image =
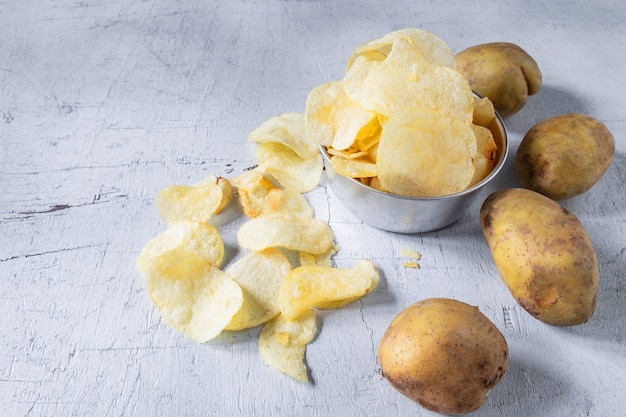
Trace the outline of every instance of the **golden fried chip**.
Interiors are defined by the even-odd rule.
[[[279,143],[288,147],[292,150],[300,157],[304,159],[312,158],[317,155],[318,151],[317,145],[309,139],[306,127],[305,118],[304,114],[292,112],[293,113],[284,113],[269,119],[264,122],[249,133],[248,140],[257,143],[274,142]]]
[[[338,308],[365,295],[373,288],[374,282],[369,270],[362,267],[344,268],[338,268],[311,266],[301,266],[291,270],[285,279],[279,293],[279,300],[282,315],[288,319],[292,319],[311,308]]]
[[[355,59],[360,56],[374,52],[378,54],[369,55],[368,59],[383,60],[390,53],[393,43],[398,39],[402,39],[411,43],[420,49],[420,55],[427,61],[433,64],[447,66],[454,69],[456,65],[454,54],[447,44],[439,37],[425,30],[414,28],[406,28],[391,32],[379,38],[368,41],[358,46],[349,58],[347,66],[347,71],[351,67]]]
[[[291,264],[282,252],[275,248],[269,248],[259,252],[250,252],[230,266],[225,272],[239,284],[243,292],[243,304],[226,328],[228,330],[240,330],[255,327],[268,321],[280,313],[280,306],[278,302],[278,294],[284,278],[291,269]]]
[[[288,147],[279,143],[271,142],[260,143],[257,149],[256,158],[259,165],[259,169],[273,176],[281,185],[294,188],[303,193],[310,191],[319,184],[320,177],[323,170],[323,164],[320,153],[316,153],[314,157],[306,159],[300,157],[292,150]]]
[[[253,251],[259,251],[271,247],[281,247],[296,251],[301,251],[316,254],[322,253],[330,249],[333,243],[332,231],[326,222],[318,219],[278,212],[273,214],[260,216],[249,220],[242,225],[237,232],[237,239],[240,247]]]
[[[330,146],[338,150],[344,150],[351,146],[360,137],[369,137],[379,130],[379,124],[377,115],[364,109],[351,101],[345,93],[342,82],[332,81],[314,88],[307,97],[305,114],[307,127],[311,140],[319,145]]]
[[[191,252],[208,263],[219,268],[223,260],[224,254],[224,246],[222,238],[218,230],[212,225],[208,223],[183,220],[171,224],[160,234],[146,243],[138,257],[136,262],[136,266],[139,271],[145,272],[149,269],[155,258],[167,251],[177,248],[181,248]]]
[[[472,186],[478,183],[488,176],[495,167],[497,146],[490,130],[482,126],[472,125],[472,128],[475,134],[477,143],[477,150],[473,157],[474,175],[469,186]]]
[[[230,199],[230,185],[226,179],[221,180],[214,176],[210,175],[205,179],[191,186],[183,185],[172,185],[161,190],[156,197],[156,207],[159,214],[167,224],[182,220],[206,221],[212,216],[218,213],[223,209]]]
[[[491,122],[496,119],[495,110],[493,104],[489,98],[485,97],[481,98],[481,97],[474,96],[473,123],[476,125],[484,127],[488,127]]]
[[[394,113],[407,107],[425,107],[448,113],[464,121],[471,121],[474,101],[473,94],[468,81],[457,71],[447,66],[435,65],[422,55],[421,49],[412,42],[398,37],[393,43],[391,51],[383,62],[367,62],[356,60],[353,66],[346,74],[343,80],[346,93],[352,101],[366,109],[388,117]]]
[[[409,108],[392,114],[384,127],[378,147],[378,177],[382,187],[390,192],[407,196],[430,197],[451,194],[466,189],[474,175],[472,158],[476,152],[476,138],[470,126],[443,113],[417,108]]]
[[[352,178],[359,178],[374,177],[378,175],[378,171],[376,163],[366,158],[354,159],[345,159],[334,155],[330,160],[334,171],[341,175]]]
[[[337,252],[337,248],[334,244],[331,248],[326,251],[319,254],[313,254],[305,252],[299,252],[299,260],[301,266],[314,266],[331,267],[331,259],[333,255]]]
[[[214,338],[224,330],[243,303],[243,294],[239,285],[224,272],[208,263],[203,259],[186,250],[178,248],[163,253],[154,259],[146,275],[146,283],[148,295],[156,306],[165,322],[184,335],[198,342],[203,343]]]
[[[301,314],[298,318],[291,320],[279,315],[264,325],[259,337],[259,350],[262,358],[269,365],[283,373],[303,382],[308,382],[308,372],[304,360],[306,345],[312,341],[315,336],[317,329],[315,310],[310,310]]]
[[[286,186],[278,187],[259,168],[245,172],[230,181],[237,187],[240,201],[245,213],[249,218],[253,218],[263,214],[268,214],[280,212],[284,212],[305,217],[313,217],[314,212],[312,207],[300,192],[299,190]]]

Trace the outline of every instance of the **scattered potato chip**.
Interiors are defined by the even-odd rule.
[[[331,159],[331,164],[334,171],[341,175],[353,178],[359,178],[374,177],[378,175],[378,171],[376,163],[368,159],[345,159],[334,155]]]
[[[224,256],[224,246],[222,238],[218,230],[212,225],[208,223],[184,220],[170,224],[161,234],[147,242],[138,257],[136,262],[136,266],[139,271],[145,272],[149,269],[155,258],[167,251],[177,248],[181,248],[191,252],[208,263],[216,267],[220,267]]]
[[[306,159],[301,158],[292,150],[288,147],[282,144],[274,142],[266,142],[258,145],[256,153],[256,158],[261,170],[268,173],[278,180],[281,185],[294,188],[303,193],[310,191],[319,184],[319,180],[323,169],[323,164],[320,153],[316,153],[314,157]]]
[[[308,138],[304,114],[292,112],[278,115],[265,121],[249,133],[248,140],[252,142],[259,143],[272,142],[279,143],[288,147],[296,153],[300,158],[307,159],[315,157],[318,153],[318,149],[315,143]]]
[[[365,270],[361,267],[345,268],[335,268],[312,266],[301,266],[291,270],[284,280],[279,293],[279,301],[282,315],[288,319],[292,319],[311,308],[338,308],[365,295],[372,289],[374,282],[369,270]]]
[[[377,115],[352,102],[346,94],[342,83],[338,81],[332,81],[321,85],[311,90],[307,98],[305,115],[307,128],[311,140],[320,145],[331,146],[335,149],[340,150],[346,149],[356,142],[359,137],[367,138],[375,134],[380,128]]]
[[[233,184],[237,187],[240,201],[245,213],[248,217],[253,218],[263,214],[268,214],[280,212],[290,213],[294,215],[300,215],[304,217],[314,217],[314,212],[312,207],[300,192],[300,191],[294,188],[286,186],[280,187],[276,185],[259,169],[255,169],[244,173],[231,180]]]
[[[148,294],[163,318],[169,325],[184,335],[198,342],[203,343],[214,338],[224,330],[243,303],[243,293],[238,284],[225,273],[189,251],[177,247],[154,258],[146,274],[146,284]]]
[[[261,216],[249,220],[242,225],[237,232],[237,239],[240,247],[253,251],[259,251],[271,247],[282,247],[288,249],[316,254],[322,253],[330,249],[333,243],[332,231],[326,222],[319,219],[291,215],[280,212],[273,214]]]
[[[221,180],[216,177],[211,175],[202,181],[190,186],[184,185],[172,185],[161,190],[156,197],[156,208],[162,218],[169,224],[182,220],[206,221],[212,216],[219,213],[223,209],[230,199],[230,185],[226,179]]]
[[[494,169],[496,162],[496,155],[497,147],[491,131],[484,127],[476,125],[471,125],[472,128],[475,134],[477,143],[477,150],[473,157],[474,175],[469,186],[472,186],[478,183],[488,176]]]
[[[416,269],[420,269],[420,264],[414,261],[407,261],[409,262],[404,262],[403,265],[404,267]]]
[[[230,266],[225,272],[239,284],[243,292],[243,304],[226,328],[228,330],[240,330],[255,327],[268,321],[280,313],[280,306],[278,302],[278,294],[284,278],[291,269],[291,265],[283,253],[275,248],[269,248],[259,252],[250,252]]]
[[[331,259],[333,255],[337,252],[338,248],[334,245],[326,251],[319,254],[313,254],[305,252],[299,252],[299,260],[301,266],[315,266],[330,267],[332,266]]]
[[[472,158],[476,152],[476,138],[470,126],[446,114],[424,109],[409,108],[393,114],[384,127],[378,147],[378,177],[383,188],[394,193],[408,196],[431,197],[455,193],[467,188],[474,174]]]
[[[308,372],[304,360],[307,344],[311,342],[315,336],[317,329],[315,310],[308,310],[295,319],[287,320],[284,316],[279,315],[264,325],[259,336],[259,350],[262,358],[269,365],[285,374],[303,382],[308,382]]]

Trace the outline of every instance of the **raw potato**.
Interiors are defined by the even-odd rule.
[[[530,129],[523,139],[516,154],[515,165],[516,175],[523,186],[557,200],[567,199],[581,194],[587,191],[602,177],[609,167],[613,159],[615,151],[615,141],[610,131],[599,121],[589,116],[578,114],[564,114],[541,122]]]
[[[540,321],[557,326],[568,326],[582,324],[590,318],[595,310],[599,277],[598,263],[592,243],[584,227],[576,217],[552,199],[531,190],[515,188],[493,192],[484,202],[480,211],[480,219],[484,235],[499,273],[513,296],[524,309]]]
[[[379,344],[378,357],[384,377],[401,393],[429,410],[445,414],[460,414],[472,412],[481,407],[487,394],[500,380],[508,368],[508,348],[505,338],[494,324],[475,307],[456,300],[443,298],[432,298],[420,301],[406,308],[392,321]]]
[[[525,51],[517,45],[505,42],[497,42],[477,45],[460,52],[455,56],[458,71],[468,79],[473,90],[480,95],[489,98],[493,103],[495,108],[502,117],[507,117],[513,115],[523,108],[529,95],[533,95],[540,90],[542,83],[542,75],[536,61]]]

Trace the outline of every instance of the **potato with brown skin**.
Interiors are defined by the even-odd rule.
[[[594,247],[584,227],[577,217],[552,199],[531,190],[519,188],[494,191],[484,202],[480,210],[480,220],[483,232],[499,274],[515,299],[532,316],[545,323],[556,326],[569,326],[581,324],[589,320],[595,310],[599,280],[599,269]]]
[[[557,200],[567,199],[581,194],[587,191],[602,177],[609,167],[613,159],[615,151],[615,139],[604,124],[592,117],[581,114],[565,114],[542,121],[529,130],[521,142],[516,154],[515,163],[516,175],[523,186]]]
[[[533,95],[539,91],[542,85],[542,74],[535,60],[524,50],[516,44],[505,42],[494,42],[473,46],[458,53],[455,57],[457,69],[469,82],[473,90],[480,95],[489,98],[493,103],[495,108],[502,117],[508,117],[520,111],[526,103],[529,95]]]
[[[378,357],[383,375],[396,390],[427,409],[444,414],[462,414],[474,411],[481,407],[487,394],[501,379],[508,367],[508,348],[505,338],[493,323],[476,308],[460,301],[444,298],[432,298],[420,301],[404,309],[390,324],[379,344]]]

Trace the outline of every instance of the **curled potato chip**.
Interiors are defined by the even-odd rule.
[[[387,191],[401,195],[421,197],[432,197],[455,193],[467,188],[474,175],[474,168],[472,160],[477,148],[475,134],[469,125],[442,113],[430,110],[415,108],[409,108],[393,114],[384,126],[378,148],[378,178],[382,187]]]
[[[259,169],[273,176],[281,185],[294,188],[303,193],[308,192],[318,185],[323,168],[323,164],[320,153],[316,153],[314,157],[306,159],[302,158],[287,146],[274,142],[266,142],[260,144],[257,148],[256,155],[256,159],[259,165]]]
[[[265,121],[249,133],[248,140],[255,143],[274,142],[279,143],[288,147],[292,150],[300,157],[304,159],[314,158],[318,152],[316,144],[310,140],[309,141],[304,114],[292,112],[278,115]]]
[[[334,171],[341,175],[353,178],[359,178],[374,177],[378,175],[378,171],[376,163],[368,159],[345,159],[334,155],[331,159],[331,163]]]
[[[369,137],[379,130],[380,125],[376,114],[363,108],[355,103],[346,95],[342,82],[332,81],[321,85],[311,90],[307,98],[305,112],[307,129],[312,141],[322,146],[331,146],[335,149],[340,150],[346,149],[356,142],[359,137]]]
[[[161,190],[156,197],[156,207],[159,214],[167,224],[182,220],[206,221],[212,216],[219,213],[227,204],[231,197],[231,190],[229,182],[223,178],[218,179],[217,177],[211,175],[205,179],[191,186],[183,185],[172,185]]]
[[[259,251],[271,247],[281,247],[292,250],[317,254],[324,252],[331,248],[333,241],[332,231],[326,222],[319,219],[292,215],[280,212],[272,214],[261,216],[249,220],[242,225],[237,232],[237,239],[240,246],[251,251]]]
[[[192,253],[215,267],[220,267],[224,256],[224,246],[222,238],[218,230],[212,225],[208,223],[183,220],[171,224],[160,234],[146,243],[139,255],[136,262],[136,266],[139,271],[145,272],[149,269],[155,258],[167,251],[178,248],[182,248]]]
[[[285,277],[291,269],[289,261],[279,249],[269,248],[259,252],[250,252],[230,266],[225,272],[239,284],[243,292],[243,304],[226,328],[228,330],[239,330],[254,327],[266,322],[280,313],[280,306],[278,302],[278,293]]]
[[[258,169],[245,172],[230,181],[237,187],[240,201],[246,215],[251,218],[257,217],[264,214],[268,214],[280,212],[290,213],[294,215],[300,215],[304,217],[314,217],[314,212],[312,207],[300,192],[299,190],[288,186],[277,186],[266,176],[264,172]]]
[[[474,99],[474,103],[473,116],[472,120],[474,124],[480,126],[484,127],[488,127],[491,122],[496,119],[495,110],[493,104],[487,97],[483,97],[483,98],[475,96]]]
[[[473,186],[488,176],[494,168],[496,163],[496,155],[497,147],[491,131],[484,127],[476,125],[471,125],[476,137],[477,149],[472,159],[474,167],[474,175],[469,186]]]
[[[287,320],[284,316],[279,315],[264,325],[259,336],[259,350],[262,358],[269,365],[283,373],[303,382],[308,382],[308,373],[304,360],[307,344],[311,342],[315,336],[317,329],[315,310],[311,310],[302,313],[297,319]]]
[[[331,248],[324,252],[317,254],[313,254],[305,252],[299,252],[299,261],[301,266],[314,266],[331,267],[331,259],[333,255],[337,252],[337,248],[334,244]]]
[[[426,107],[448,113],[462,120],[471,121],[474,101],[473,94],[468,81],[457,71],[447,66],[436,65],[429,61],[416,44],[399,37],[394,42],[390,53],[384,61],[365,63],[357,61],[352,69],[346,73],[344,80],[346,93],[353,101],[368,110],[387,116],[407,107]]]
[[[311,266],[301,266],[291,270],[284,280],[279,293],[279,300],[282,315],[288,319],[292,319],[313,307],[322,308],[338,308],[367,294],[375,285],[369,270],[363,267],[349,268],[338,268]]]
[[[415,46],[419,48],[421,57],[432,64],[447,66],[454,69],[456,65],[454,54],[447,44],[439,37],[430,32],[421,29],[413,28],[404,28],[388,33],[381,37],[366,42],[358,46],[354,51],[348,60],[347,69],[349,69],[356,58],[365,54],[376,52],[384,57],[388,56],[394,42],[398,39],[402,39],[411,43]],[[373,59],[382,60],[378,55],[370,55],[368,59]]]
[[[148,294],[164,320],[177,331],[198,342],[203,343],[216,337],[224,330],[243,303],[243,293],[238,284],[225,273],[189,251],[177,248],[156,256],[146,274],[146,284]]]

